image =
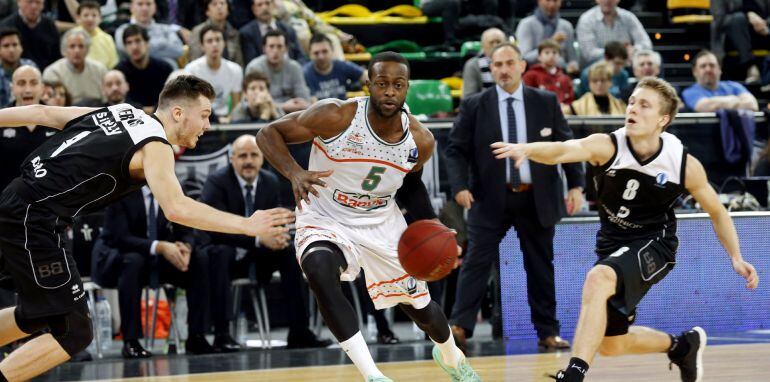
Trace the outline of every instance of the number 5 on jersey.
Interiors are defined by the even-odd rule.
[[[387,168],[378,166],[373,166],[370,170],[368,174],[364,179],[361,184],[361,188],[366,191],[372,191],[377,188],[382,179],[381,176]]]

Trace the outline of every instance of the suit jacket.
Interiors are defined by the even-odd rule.
[[[203,187],[200,201],[218,209],[242,216],[245,211],[245,202],[242,190],[232,166],[228,165],[209,174]],[[273,208],[280,205],[278,180],[275,175],[261,168],[254,194],[256,210]],[[246,235],[226,234],[215,232],[207,232],[212,244],[225,245],[251,249],[255,249],[255,238]]]
[[[469,223],[489,227],[496,227],[502,224],[506,190],[505,161],[494,158],[489,144],[503,140],[499,117],[498,99],[495,86],[463,100],[449,136],[449,142],[446,152],[449,179],[453,195],[464,189],[470,190],[475,200],[469,212]],[[523,92],[527,129],[528,142],[545,141],[562,141],[571,139],[573,135],[564,118],[558,100],[553,93],[525,86]],[[562,185],[557,166],[546,165],[530,161],[534,197],[540,222],[544,227],[554,226],[566,213]],[[584,185],[584,177],[581,163],[563,165],[570,188]]]
[[[244,64],[248,64],[255,58],[262,55],[262,35],[257,20],[253,20],[239,29],[241,41],[241,48],[243,51],[243,59]],[[292,27],[280,21],[276,20],[277,29],[284,33],[286,37],[287,50],[290,57],[298,62],[303,63],[307,61],[305,56],[299,45],[295,32]]]
[[[121,253],[135,252],[144,255],[149,255],[152,242],[147,236],[147,215],[142,192],[141,189],[130,194],[121,200],[107,207],[105,213],[103,230],[101,237],[107,246],[116,249]],[[157,240],[172,241],[181,241],[194,245],[193,230],[187,227],[172,223],[166,219],[160,208],[158,208],[158,235]]]

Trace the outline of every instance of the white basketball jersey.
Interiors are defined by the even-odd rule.
[[[334,170],[332,175],[323,179],[327,184],[326,188],[316,186],[319,196],[309,195],[311,205],[304,204],[300,217],[305,211],[333,218],[342,224],[355,226],[380,224],[398,210],[395,201],[395,193],[402,185],[404,176],[409,173],[418,161],[418,152],[416,144],[409,130],[409,120],[406,112],[400,113],[404,133],[402,139],[396,143],[388,143],[378,137],[371,127],[367,118],[370,97],[355,98],[357,105],[356,114],[348,128],[338,135],[329,139],[317,137],[313,140],[308,169],[312,171]]]

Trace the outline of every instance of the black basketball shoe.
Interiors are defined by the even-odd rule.
[[[703,367],[702,356],[707,344],[707,336],[705,330],[697,326],[689,331],[682,333],[678,338],[679,341],[686,341],[689,345],[689,350],[686,355],[679,358],[673,358],[669,355],[671,362],[669,367],[671,370],[671,364],[676,364],[679,368],[682,382],[698,382],[702,381],[704,368]]]

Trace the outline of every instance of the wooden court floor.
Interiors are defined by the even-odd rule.
[[[159,377],[116,379],[111,381],[193,382],[212,381],[217,382],[256,381],[307,382],[358,381],[362,379],[353,365],[343,365],[228,372]],[[722,381],[737,382],[770,381],[768,369],[770,362],[770,344],[711,345],[704,354],[705,372],[704,381]],[[564,366],[569,358],[569,353],[486,357],[472,358],[471,363],[484,381],[554,381],[544,375]],[[619,381],[623,382],[642,381],[679,381],[678,369],[669,370],[667,357],[663,354],[656,355],[628,356],[609,358],[598,357],[585,381]],[[431,361],[379,363],[382,371],[395,381],[426,382],[448,381],[448,377]]]

